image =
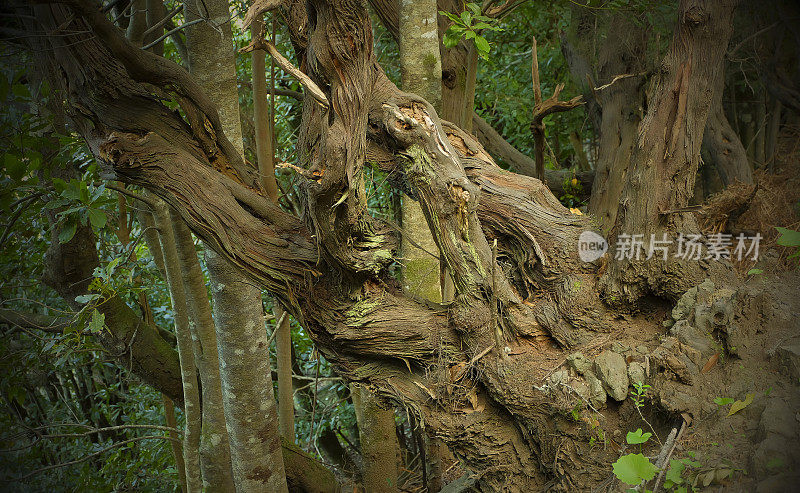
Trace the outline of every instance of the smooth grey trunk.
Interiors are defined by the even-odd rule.
[[[391,408],[383,408],[379,399],[367,389],[351,385],[351,394],[358,424],[363,463],[363,485],[367,492],[374,493],[388,493],[397,491],[398,468],[399,462],[399,447],[396,434],[394,412]]]
[[[172,225],[166,205],[160,202],[153,212],[155,224],[159,231],[160,249],[163,256],[163,263],[173,308],[178,352],[180,361],[182,382],[184,397],[184,408],[185,424],[183,450],[186,473],[187,492],[191,493],[203,491],[203,485],[199,455],[202,422],[197,374],[189,325],[187,305]]]
[[[287,488],[271,375],[267,334],[264,327],[260,290],[251,283],[227,260],[217,255],[210,249],[206,251],[206,261],[212,281],[211,290],[214,303],[214,316],[218,326],[217,341],[222,363],[221,368],[223,401],[231,443],[234,476],[237,492],[287,492]]]
[[[241,272],[232,267],[228,261],[209,253],[207,258],[215,306],[217,339],[215,349],[222,357],[219,370],[224,392],[220,389],[220,400],[223,406],[230,437],[230,454],[233,458],[233,479],[239,492],[273,491],[277,492],[288,491],[279,435],[275,418],[275,407],[266,337],[263,320],[260,290],[247,281]],[[202,23],[186,32],[190,62],[190,71],[218,106],[222,126],[226,135],[239,153],[243,154],[242,132],[239,111],[234,48],[229,20],[230,15],[227,2],[220,0],[210,0],[186,5],[187,20],[201,15],[215,26]],[[274,181],[274,174],[268,171],[262,175],[262,180]],[[266,148],[260,154],[271,154]],[[258,123],[260,131],[263,119]],[[259,102],[259,111],[264,111]]]
[[[399,3],[399,31],[400,65],[403,90],[421,96],[433,105],[436,110],[440,112],[442,103],[441,68],[437,19],[437,0],[404,0]],[[407,196],[403,196],[401,205],[403,234],[402,247],[403,267],[403,287],[406,292],[436,302],[442,301],[440,282],[440,270],[438,258],[430,254],[438,251],[419,203]]]
[[[256,158],[262,185],[268,197],[276,204],[278,199],[278,189],[274,171],[274,93],[271,97],[272,108],[268,105],[265,60],[266,52],[262,50],[254,50],[252,55],[253,77],[254,122],[256,139]],[[295,442],[294,419],[294,389],[292,383],[292,359],[290,321],[288,315],[282,318],[284,310],[276,300],[273,311],[276,321],[282,321],[276,327],[276,345],[278,385],[278,410],[280,433],[289,442]],[[252,34],[255,39],[263,35],[264,22],[258,18],[252,25]],[[274,80],[270,87],[274,91]]]
[[[292,382],[292,344],[289,315],[276,301],[273,310],[276,322],[281,322],[276,325],[276,348],[278,392],[279,418],[280,433],[287,441],[295,442],[294,411],[294,390]]]
[[[214,491],[233,491],[234,487],[230,448],[223,404],[222,386],[220,378],[220,366],[214,322],[203,273],[200,267],[194,242],[190,231],[181,217],[173,211],[170,212],[190,320],[189,325],[193,343],[195,362],[198,369],[202,388],[202,427],[200,447],[200,460],[205,488]]]

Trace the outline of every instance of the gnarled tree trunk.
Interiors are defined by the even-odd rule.
[[[309,0],[303,8],[298,1],[284,5],[298,58],[307,72],[306,89],[320,92],[306,98],[298,150],[303,169],[304,220],[281,211],[267,197],[226,137],[215,109],[195,81],[181,68],[127,43],[95,5],[83,0],[65,0],[67,7],[49,5],[43,14],[56,27],[73,14],[78,34],[47,39],[55,49],[42,53],[71,84],[70,103],[83,110],[73,115],[90,148],[120,180],[144,186],[170,203],[204,242],[274,294],[301,320],[320,350],[344,378],[405,406],[441,438],[475,475],[478,490],[541,490],[549,480],[564,486],[602,482],[613,453],[580,440],[581,426],[565,418],[580,399],[558,387],[546,386],[549,365],[611,329],[613,321],[596,295],[596,265],[581,262],[577,252],[578,236],[589,227],[589,220],[566,210],[540,181],[501,170],[472,136],[441,120],[433,107],[419,97],[397,90],[375,62],[369,16],[362,0]],[[617,224],[639,228],[644,221],[677,231],[691,222],[685,215],[671,215],[662,223],[660,206],[684,205],[696,168],[699,140],[710,101],[712,75],[724,49],[718,46],[730,32],[730,5],[684,4],[673,50],[655,90],[623,192],[623,203],[642,202],[643,211],[619,211]],[[392,184],[418,198],[441,259],[454,276],[455,300],[439,306],[406,296],[389,271],[399,243],[391,227],[368,215],[362,175],[368,149],[397,180]],[[607,275],[612,287],[631,286],[626,293],[632,300],[647,289],[668,295],[677,286],[642,283],[656,272],[645,265],[634,278],[620,278],[613,262]],[[673,174],[678,177],[674,191],[648,188]],[[165,108],[164,96],[181,105],[181,114]],[[163,89],[157,98],[150,91],[154,85]],[[496,256],[489,243],[498,240]]]
[[[731,33],[734,1],[716,2],[700,2],[683,0],[679,7],[679,19],[670,48],[650,89],[648,110],[639,127],[639,133],[622,190],[612,236],[642,234],[646,252],[653,239],[674,238],[678,233],[697,234],[699,229],[693,214],[683,211],[693,194],[704,130],[708,114],[712,106],[718,75]],[[603,289],[611,301],[631,302],[648,293],[675,298],[710,275],[726,275],[727,264],[720,262],[701,262],[670,257],[665,262],[660,254],[648,260],[613,262],[604,276]]]

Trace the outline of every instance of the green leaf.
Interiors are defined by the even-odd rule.
[[[672,459],[670,462],[670,467],[665,476],[665,479],[675,485],[683,484],[683,478],[681,477],[683,473],[685,468],[685,464],[680,460],[676,459]],[[666,482],[665,483],[666,488]]]
[[[473,14],[470,12],[465,11],[460,14],[461,20],[464,24],[464,25],[469,26],[471,23]]]
[[[91,333],[99,333],[103,329],[105,321],[105,315],[101,313],[96,309],[94,309],[92,314],[92,318],[90,322],[87,327],[87,330]]]
[[[121,261],[123,257],[117,257],[109,262],[106,267],[105,271],[109,276],[114,273],[115,270],[117,266]]]
[[[476,36],[475,38],[475,42],[476,48],[480,51],[485,53],[489,53],[490,50],[490,46],[488,42],[484,37],[480,36]]]
[[[621,457],[612,465],[615,476],[621,481],[630,485],[637,485],[643,480],[649,480],[653,478],[658,470],[646,457],[641,454],[628,454]]]
[[[728,414],[730,416],[740,411],[748,406],[752,403],[754,398],[754,394],[748,393],[744,401],[737,401],[732,404]]]
[[[800,247],[800,231],[796,231],[787,228],[777,227],[775,229],[779,231],[781,235],[776,241],[778,245],[785,246],[791,246]]]
[[[7,173],[13,180],[18,181],[24,176],[26,169],[25,163],[16,155],[7,153],[4,157],[4,165]]]
[[[12,93],[19,98],[30,98],[30,92],[27,86],[20,84],[14,84],[12,87]]]
[[[750,269],[747,273],[747,275],[755,275],[762,274],[764,271],[762,269],[754,268],[752,269]]]
[[[480,15],[481,11],[480,7],[478,4],[474,3],[471,2],[466,5],[467,9],[469,9],[472,13],[474,16]]]
[[[74,218],[68,218],[64,224],[58,236],[59,242],[63,244],[68,242],[74,237],[77,227],[77,223]]]
[[[647,442],[652,435],[652,433],[646,432],[648,433],[643,433],[642,429],[640,428],[633,432],[628,432],[626,438],[627,444],[641,444]]]
[[[457,35],[448,29],[443,37],[443,45],[448,48],[455,47],[458,43],[460,39],[460,35]]]
[[[713,402],[720,406],[723,406],[734,403],[734,398],[728,398],[716,397]]]
[[[107,217],[105,213],[101,210],[97,209],[88,209],[88,215],[89,219],[93,227],[98,230],[102,228],[106,225],[107,221]]]
[[[82,304],[87,303],[100,297],[100,295],[95,293],[90,294],[80,295],[79,295],[75,297],[75,301]]]
[[[56,191],[56,192],[60,193],[64,191],[67,187],[67,183],[62,179],[57,178],[53,178],[52,181],[54,187]]]

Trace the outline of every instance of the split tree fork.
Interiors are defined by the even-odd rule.
[[[98,159],[122,181],[147,188],[170,204],[204,242],[274,294],[302,322],[324,356],[335,365],[338,373],[400,403],[423,420],[478,477],[477,487],[485,491],[538,489],[551,480],[571,485],[568,471],[587,471],[588,482],[598,481],[611,453],[564,436],[557,426],[563,411],[549,394],[530,386],[545,374],[545,361],[559,359],[615,325],[597,294],[596,266],[580,262],[576,251],[578,234],[590,227],[586,217],[570,214],[540,181],[500,170],[473,137],[440,118],[426,101],[397,89],[386,77],[374,58],[370,20],[362,0],[311,0],[280,5],[301,65],[327,105],[307,94],[297,149],[304,175],[305,221],[283,211],[267,199],[253,171],[246,166],[224,134],[214,105],[184,69],[130,44],[91,0],[71,0],[34,6],[36,19],[47,33],[67,24],[74,32],[46,38],[52,49],[34,54],[46,60],[71,104],[73,121]],[[683,1],[671,49],[653,90],[643,132],[623,192],[623,202],[631,208],[616,215],[621,230],[649,232],[650,227],[672,232],[695,227],[688,213],[662,217],[661,212],[685,207],[694,175],[714,78],[731,30],[732,2]],[[397,177],[396,183],[420,202],[440,256],[454,276],[455,298],[447,305],[426,304],[403,294],[388,271],[398,244],[392,228],[367,213],[363,174],[368,159]],[[664,266],[646,263],[631,272],[612,263],[603,277],[603,288],[631,305],[648,292],[674,298],[701,277],[719,275],[703,264]],[[665,283],[656,279],[657,267],[681,273]],[[163,104],[167,98],[181,106],[181,114]],[[488,240],[498,240],[497,266]],[[676,177],[676,188],[659,186],[670,176]],[[495,320],[501,335],[499,348],[491,321]]]

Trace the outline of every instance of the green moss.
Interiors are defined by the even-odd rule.
[[[380,300],[373,300],[367,299],[354,303],[345,313],[345,323],[349,326],[355,327],[363,325],[364,323],[363,319],[382,304]]]
[[[427,70],[431,70],[435,69],[437,60],[437,57],[432,53],[428,53],[424,55],[423,60],[423,65]]]
[[[411,294],[436,302],[441,302],[441,295],[438,282],[432,282],[428,281],[433,275],[438,279],[439,269],[438,261],[430,256],[422,258],[409,259],[405,261],[403,271],[404,283]]]

